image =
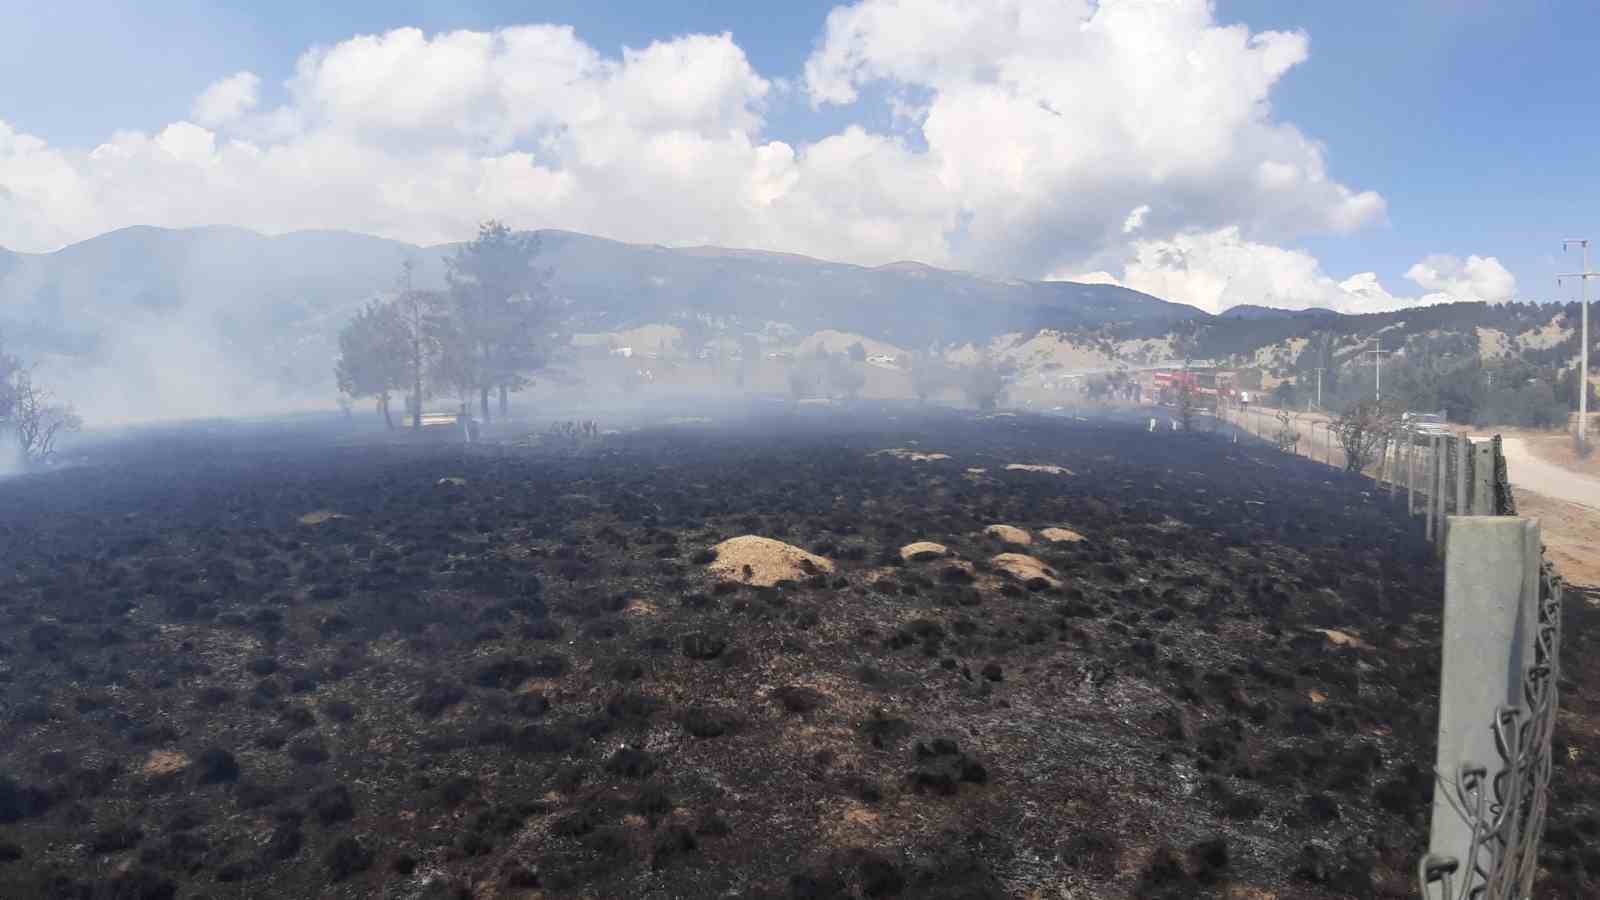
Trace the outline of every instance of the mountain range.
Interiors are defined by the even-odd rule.
[[[94,359],[129,326],[164,328],[174,322],[203,329],[230,351],[281,363],[292,345],[324,343],[339,322],[369,297],[395,287],[402,259],[413,259],[418,287],[437,287],[443,284],[444,260],[458,245],[418,246],[349,232],[297,232],[274,237],[228,226],[175,230],[132,226],[45,254],[0,253],[0,324],[13,344],[35,353]],[[1201,310],[1117,286],[996,279],[905,262],[869,268],[774,252],[707,247],[674,248],[629,244],[566,231],[540,231],[540,265],[550,270],[552,290],[567,302],[577,329],[623,329],[693,314],[752,323],[782,321],[802,331],[833,328],[913,345],[987,338],[1010,331],[1097,326],[1116,322],[1175,321],[1202,315]]]
[[[1191,355],[1283,368],[1291,365],[1310,335],[1336,333],[1350,347],[1384,333],[1397,341],[1423,320],[1474,338],[1491,312],[1481,304],[1458,304],[1370,316],[1344,316],[1330,310],[1282,310],[1244,303],[1217,315],[1115,285],[996,278],[908,262],[866,267],[760,250],[630,244],[572,232],[537,231],[552,290],[570,312],[574,331],[605,333],[692,320],[715,323],[720,330],[802,338],[820,331],[840,332],[903,348],[958,347],[1008,358],[1022,369],[1086,368]],[[289,398],[330,398],[337,331],[361,304],[396,287],[402,261],[411,258],[418,287],[442,286],[446,259],[458,244],[422,246],[350,232],[310,231],[271,236],[233,227],[173,228],[124,228],[43,255],[0,251],[0,338],[12,352],[42,363],[96,403],[124,407],[153,402],[172,414],[282,407]],[[1546,327],[1557,309],[1525,315],[1511,335]],[[1548,349],[1554,337],[1547,331],[1535,342]]]

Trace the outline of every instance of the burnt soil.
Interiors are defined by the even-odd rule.
[[[133,440],[92,464],[0,484],[0,897],[622,897],[971,898],[1408,896],[1425,837],[1436,712],[1441,569],[1415,523],[1357,479],[1257,446],[1105,423],[875,410],[855,416],[632,431],[578,447],[451,446],[321,439]],[[1594,609],[1575,597],[1568,609],[1563,706],[1541,896],[1593,897],[1600,888]],[[765,589],[715,584],[705,573],[712,545],[741,533],[775,537],[835,560],[837,572]],[[1061,587],[1015,584],[985,563],[1006,548],[982,533],[992,523],[1075,529],[1086,542],[1028,547],[1057,573]],[[898,547],[933,540],[974,565],[900,561]],[[951,456],[917,463],[871,452],[899,446]],[[1060,464],[1074,475],[1005,470],[1007,463]]]

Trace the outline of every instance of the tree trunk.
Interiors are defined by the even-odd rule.
[[[504,419],[508,414],[508,387],[503,384],[499,386],[499,408],[500,414]]]
[[[389,400],[388,394],[379,395],[378,402],[379,408],[383,415],[387,428],[393,430],[394,424],[390,413]]]
[[[420,368],[414,382],[413,398],[415,404],[413,412],[413,430],[417,431],[421,429],[422,399],[422,389],[420,373]]]
[[[490,421],[490,415],[489,396],[490,390],[488,386],[484,386],[480,388],[480,405],[482,421],[486,424]]]

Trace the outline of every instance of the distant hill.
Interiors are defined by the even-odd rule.
[[[802,333],[826,329],[853,332],[906,347],[989,338],[1008,332],[1055,328],[1097,327],[1119,322],[1173,322],[1203,314],[1200,310],[1116,286],[1062,282],[1005,281],[903,261],[873,268],[823,261],[794,254],[711,247],[675,248],[627,244],[570,232],[540,231],[557,294],[571,300],[581,326],[593,330],[615,330],[692,315],[731,320],[734,329],[781,321]]]
[[[1335,310],[1321,308],[1295,309],[1285,309],[1249,304],[1240,304],[1229,308],[1218,315],[1222,319],[1247,319],[1251,320],[1297,318],[1340,315]]]
[[[762,250],[628,244],[569,231],[541,231],[541,260],[576,332],[608,334],[695,321],[723,334],[758,333],[795,346],[823,331],[907,349],[941,346],[955,362],[992,354],[1044,399],[1066,375],[1194,358],[1261,368],[1273,379],[1297,379],[1317,354],[1350,362],[1375,338],[1388,349],[1553,364],[1575,350],[1571,311],[1558,306],[1449,304],[1363,316],[1242,304],[1218,316],[1115,285],[1001,279],[903,261],[869,268]],[[403,259],[414,259],[417,286],[441,287],[452,244],[425,247],[349,232],[319,231],[270,236],[228,226],[184,230],[133,226],[46,254],[0,253],[0,335],[12,351],[44,363],[56,384],[92,418],[136,416],[139,407],[158,406],[165,416],[265,411],[330,402],[337,331],[366,300],[394,289]]]
[[[330,397],[337,330],[367,298],[393,289],[403,258],[416,259],[418,286],[442,286],[445,258],[456,245],[424,247],[348,232],[321,231],[269,236],[229,226],[181,230],[132,226],[43,255],[0,251],[0,333],[10,348],[66,374],[98,373],[92,393],[121,405],[177,402],[185,410],[271,407],[289,395]],[[577,330],[610,331],[695,317],[735,330],[764,330],[776,325],[800,335],[832,327],[904,346],[989,338],[1010,331],[1177,321],[1202,314],[1196,309],[1116,286],[999,280],[907,262],[869,268],[784,253],[710,247],[678,248],[629,244],[572,232],[543,230],[540,264],[551,269],[554,293],[566,300]]]

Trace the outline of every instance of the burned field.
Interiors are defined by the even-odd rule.
[[[573,450],[316,445],[150,453],[0,486],[0,897],[1350,897],[1410,896],[1432,789],[1441,571],[1415,525],[1335,472],[1267,450],[1110,424],[904,413],[844,421],[642,430]],[[1545,887],[1553,896],[1589,896],[1600,876],[1593,795],[1600,739],[1563,719]],[[1566,706],[1594,712],[1582,604],[1568,621]],[[800,547],[791,578],[743,560],[749,534]]]

